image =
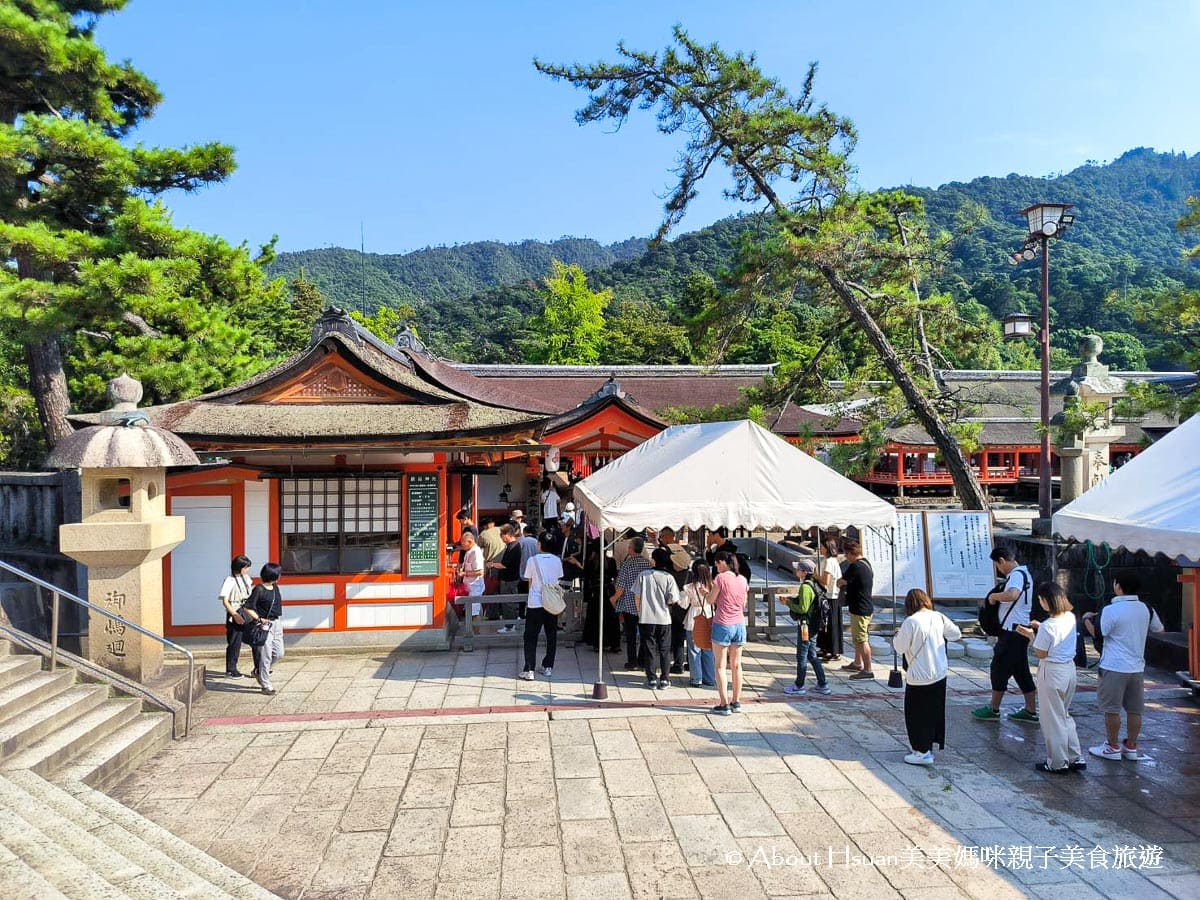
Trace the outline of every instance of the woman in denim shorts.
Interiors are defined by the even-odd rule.
[[[737,561],[729,552],[720,552],[713,559],[718,573],[706,601],[714,607],[712,627],[712,642],[716,656],[717,684],[720,703],[711,710],[714,714],[725,715],[739,711],[743,677],[741,655],[746,639],[745,613],[749,585],[746,579],[737,573]],[[732,668],[733,692],[731,701],[727,697],[726,666]]]

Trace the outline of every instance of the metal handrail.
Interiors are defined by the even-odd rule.
[[[90,610],[116,621],[138,633],[158,642],[164,646],[182,653],[188,660],[187,699],[185,709],[185,719],[184,736],[189,734],[191,712],[193,703],[195,660],[191,651],[151,631],[104,608],[89,602],[0,559],[0,568],[50,592],[53,596],[51,634],[50,672],[56,671],[59,628],[59,598],[64,597]]]

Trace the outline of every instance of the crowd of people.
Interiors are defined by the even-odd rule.
[[[715,715],[729,715],[741,709],[743,685],[742,653],[747,639],[747,605],[751,576],[748,560],[722,530],[707,532],[704,553],[694,558],[672,528],[583,540],[573,502],[562,506],[555,490],[543,495],[541,530],[526,524],[520,509],[506,522],[487,521],[480,529],[465,508],[456,517],[460,533],[454,565],[454,595],[485,621],[505,620],[496,633],[523,632],[522,680],[552,677],[563,608],[563,585],[579,585],[585,601],[583,640],[598,651],[625,652],[624,669],[642,672],[646,689],[669,688],[672,675],[686,675],[689,687],[716,687]],[[1090,755],[1108,760],[1137,759],[1144,703],[1144,652],[1148,632],[1164,630],[1155,610],[1138,596],[1139,582],[1133,573],[1115,575],[1113,602],[1077,621],[1066,591],[1053,581],[1037,582],[1010,550],[999,546],[990,555],[1001,583],[985,598],[994,618],[996,640],[990,665],[990,701],[970,713],[979,722],[1010,721],[1040,725],[1047,755],[1039,771],[1061,775],[1087,768],[1071,709],[1077,686],[1077,666],[1086,634],[1100,651],[1097,703],[1105,722],[1106,742],[1088,748]],[[799,588],[786,605],[797,626],[796,675],[783,693],[831,695],[827,666],[843,657],[843,609],[849,612],[853,658],[839,667],[853,680],[874,679],[870,634],[874,574],[857,540],[829,538],[820,543],[815,557],[804,556],[794,566]],[[946,747],[947,644],[963,637],[959,626],[937,609],[927,591],[912,588],[904,598],[905,619],[891,640],[906,669],[904,715],[911,750],[904,760],[913,765],[933,765],[935,748]],[[279,564],[266,563],[253,584],[249,557],[236,556],[218,592],[226,620],[226,676],[238,679],[241,644],[251,645],[256,679],[263,693],[274,694],[270,669],[284,653]],[[1022,696],[1021,706],[1005,715],[1000,707],[1012,681]],[[490,594],[513,598],[485,604],[473,598]],[[602,548],[611,547],[612,562],[601,569]],[[1028,661],[1031,650],[1038,662],[1035,678]],[[542,639],[546,646],[539,665],[537,650]],[[811,667],[816,685],[806,685]],[[1126,736],[1119,735],[1124,712]]]

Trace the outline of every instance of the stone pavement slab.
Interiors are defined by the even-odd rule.
[[[1141,762],[1091,762],[1086,773],[1054,778],[1032,770],[1044,751],[1036,725],[973,722],[968,713],[987,689],[985,673],[960,659],[948,701],[947,746],[932,769],[907,766],[901,692],[831,674],[835,696],[789,701],[779,692],[790,673],[794,645],[752,644],[744,712],[727,718],[708,714],[712,692],[681,687],[657,698],[637,685],[638,673],[610,674],[610,704],[599,708],[589,701],[595,654],[564,648],[553,680],[528,685],[511,679],[512,654],[506,650],[380,658],[287,658],[278,665],[275,698],[224,681],[200,702],[193,736],[169,746],[112,791],[122,800],[278,893],[289,898],[528,897],[920,897],[1196,897],[1200,888],[1200,743],[1194,705],[1157,674],[1152,676]],[[1086,673],[1074,707],[1082,743],[1096,743],[1103,730]],[[268,836],[269,853],[236,839],[240,827]],[[493,707],[462,709],[472,694],[496,696]]]

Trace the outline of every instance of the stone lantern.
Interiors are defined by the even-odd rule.
[[[1050,393],[1064,396],[1064,412],[1051,419],[1051,424],[1062,426],[1071,412],[1089,407],[1103,406],[1103,410],[1080,429],[1062,437],[1057,450],[1061,463],[1061,499],[1064,504],[1076,499],[1106,476],[1110,466],[1110,444],[1125,436],[1125,427],[1113,424],[1113,404],[1116,398],[1125,395],[1125,381],[1110,374],[1108,366],[1098,362],[1098,355],[1103,352],[1103,340],[1097,335],[1088,335],[1082,341],[1080,347],[1081,362],[1074,366],[1069,377],[1053,385]]]
[[[57,469],[81,469],[81,522],[61,526],[59,533],[60,552],[88,567],[88,600],[160,636],[163,630],[162,558],[184,540],[185,518],[166,515],[166,468],[200,464],[193,451],[175,434],[149,425],[147,417],[135,410],[143,392],[140,383],[124,374],[108,384],[112,424],[84,427],[60,441],[52,451],[46,464]],[[103,615],[89,615],[88,657],[102,666],[142,682],[159,675],[163,661],[163,645]]]

